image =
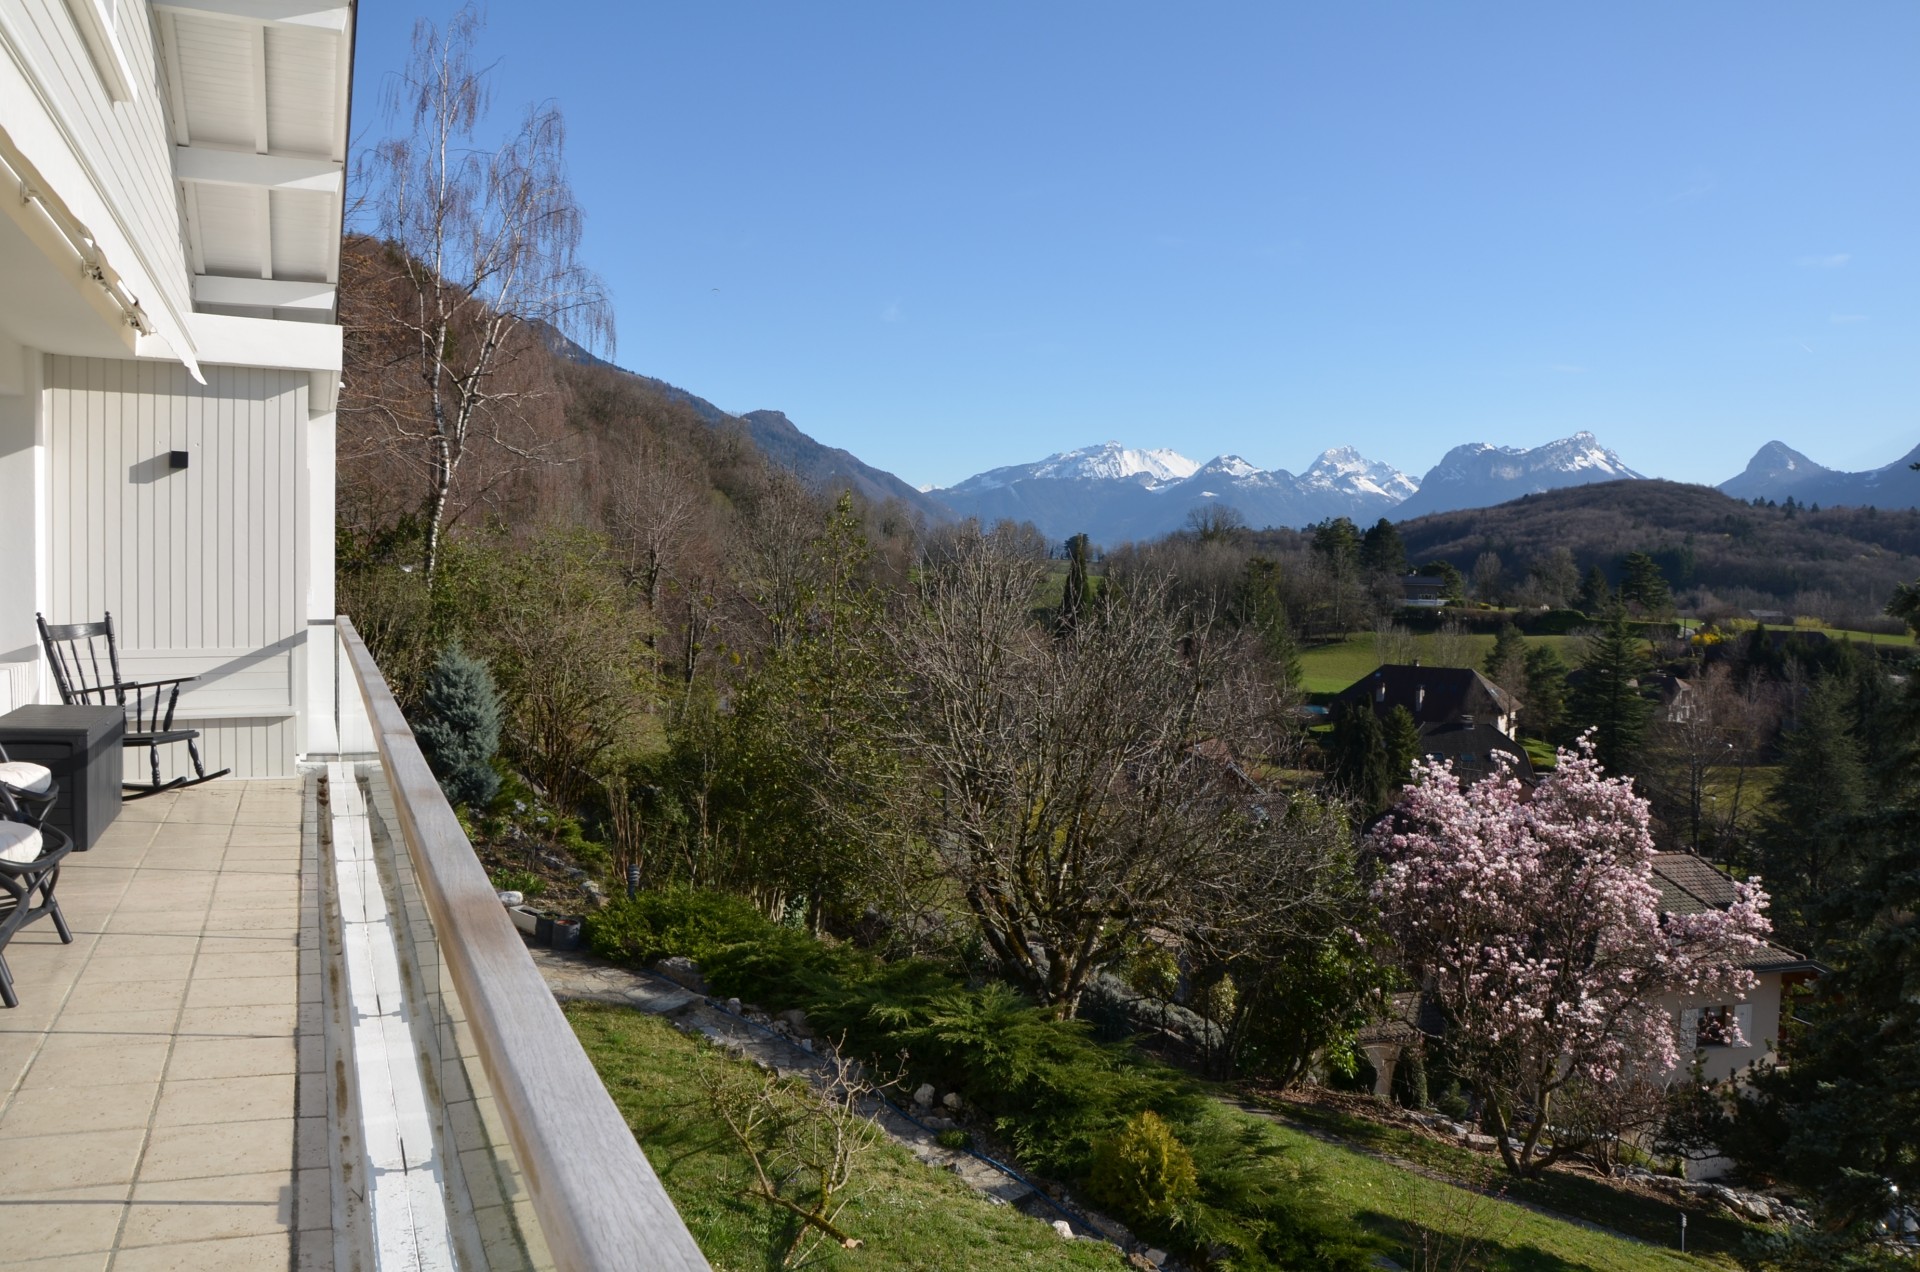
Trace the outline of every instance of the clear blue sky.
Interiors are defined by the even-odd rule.
[[[493,4],[482,53],[495,58],[495,121],[550,96],[567,114],[572,181],[589,217],[586,254],[616,295],[619,361],[736,410],[782,409],[804,430],[920,485],[1107,439],[1300,470],[1324,447],[1347,443],[1418,476],[1454,443],[1535,444],[1586,428],[1645,473],[1713,483],[1735,474],[1762,442],[1776,437],[1835,468],[1878,467],[1920,442],[1920,3],[1503,4],[749,3],[513,3]],[[412,20],[453,9],[363,3],[357,52],[355,129],[364,142],[380,133],[380,82],[404,62]]]

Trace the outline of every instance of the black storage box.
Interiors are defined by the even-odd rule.
[[[11,759],[44,765],[50,769],[61,793],[45,821],[72,836],[77,851],[89,850],[120,812],[123,768],[122,741],[126,727],[125,711],[117,706],[79,706],[39,705],[22,707],[0,717],[0,742]]]

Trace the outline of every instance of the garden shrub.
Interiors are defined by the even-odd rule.
[[[633,898],[618,900],[586,918],[585,938],[591,950],[605,959],[643,967],[670,955],[684,955],[704,964],[714,951],[761,937],[772,925],[747,901],[715,892],[678,891],[642,893]]]
[[[1112,1209],[1125,1222],[1138,1226],[1176,1222],[1199,1194],[1194,1158],[1163,1119],[1151,1110],[1144,1110],[1128,1119],[1118,1130],[1101,1137],[1093,1143],[1087,1190],[1093,1200]]]

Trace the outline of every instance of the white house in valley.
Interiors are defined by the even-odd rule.
[[[209,765],[242,777],[292,774],[298,755],[334,751],[333,454],[342,344],[335,317],[355,8],[350,0],[0,0],[0,573],[0,710],[56,699],[33,621],[84,622],[112,612],[128,677],[201,676],[180,700],[180,719],[201,731]],[[161,753],[176,773],[187,757],[173,746]]]
[[[1799,954],[1770,943],[1745,966],[1757,978],[1754,988],[1739,999],[1672,999],[1667,1005],[1676,1017],[1685,1065],[1698,1059],[1704,1079],[1717,1082],[1742,1075],[1761,1062],[1778,1061],[1783,1015],[1788,1009],[1788,991],[1817,977],[1821,966]],[[1701,913],[1731,906],[1735,899],[1733,881],[1710,862],[1687,853],[1660,853],[1655,856],[1653,881],[1660,892],[1663,914]]]

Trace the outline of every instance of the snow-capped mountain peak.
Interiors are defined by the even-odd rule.
[[[1210,461],[1197,471],[1211,475],[1220,475],[1232,478],[1245,478],[1263,475],[1264,471],[1237,455],[1221,455]]]
[[[1592,433],[1583,431],[1533,448],[1506,447],[1477,442],[1452,448],[1420,482],[1418,494],[1408,499],[1400,514],[1409,517],[1460,508],[1487,507],[1523,495],[1566,486],[1644,477],[1623,463],[1617,453],[1603,447]]]
[[[1125,479],[1144,475],[1156,482],[1186,479],[1199,470],[1200,464],[1170,449],[1140,450],[1126,447],[1115,440],[1100,445],[1059,453],[1032,466],[1032,476],[1060,479]]]
[[[1299,479],[1303,485],[1326,490],[1340,490],[1356,494],[1381,497],[1396,505],[1418,491],[1418,482],[1383,462],[1368,460],[1353,447],[1343,446],[1325,450]]]

